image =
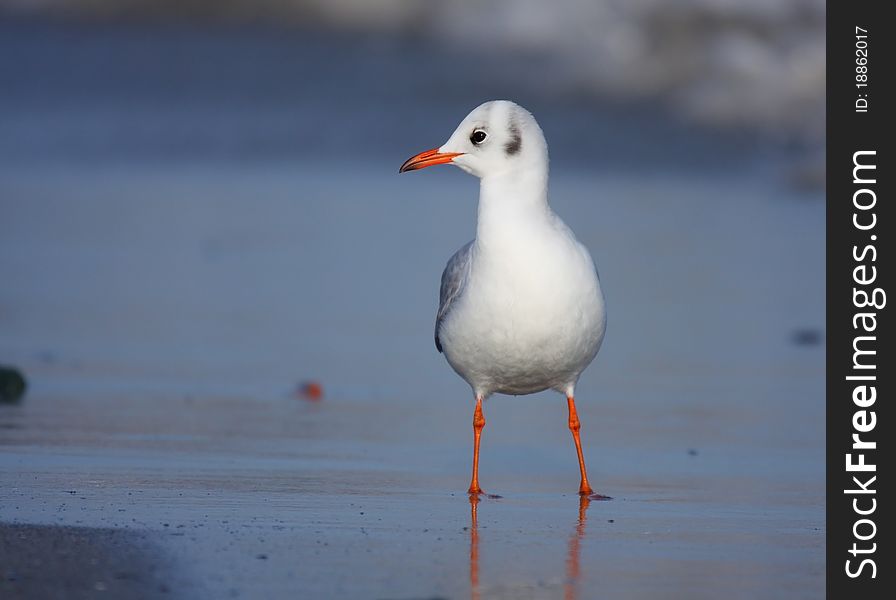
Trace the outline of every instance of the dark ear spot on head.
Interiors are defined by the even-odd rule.
[[[506,155],[509,156],[515,155],[519,153],[521,149],[521,144],[522,142],[520,129],[512,117],[509,124],[510,139],[504,146]]]

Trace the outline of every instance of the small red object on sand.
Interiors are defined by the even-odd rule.
[[[300,396],[311,401],[318,401],[322,399],[323,395],[323,389],[320,383],[313,381],[306,381],[301,383],[298,391]]]

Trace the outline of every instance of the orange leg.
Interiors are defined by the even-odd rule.
[[[479,494],[483,493],[479,485],[478,478],[479,452],[481,432],[485,424],[485,419],[482,412],[482,397],[477,397],[473,421],[474,437],[474,444],[473,465],[472,478],[470,486],[468,490],[468,494]]]
[[[579,495],[589,495],[594,492],[588,483],[585,464],[582,450],[579,432],[581,428],[581,425],[577,415],[573,396],[568,396],[568,403],[569,415],[568,426],[574,438],[577,452],[581,476]]]

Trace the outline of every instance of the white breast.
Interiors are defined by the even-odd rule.
[[[469,278],[441,328],[440,336],[445,355],[451,365],[473,388],[475,393],[486,396],[492,393],[525,394],[552,388],[570,395],[579,376],[595,356],[603,339],[606,321],[603,295],[590,255],[557,216],[551,214],[529,222],[517,222],[474,242]]]

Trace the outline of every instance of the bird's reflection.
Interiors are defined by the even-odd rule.
[[[578,514],[575,528],[569,540],[566,564],[566,577],[564,589],[564,599],[569,600],[577,600],[580,572],[580,547],[586,531],[586,513],[591,501],[588,496],[580,496],[578,504]],[[470,540],[470,580],[471,600],[480,600],[479,577],[479,544],[477,511],[480,499],[478,494],[471,494],[469,498],[471,513]]]
[[[567,557],[567,574],[564,592],[564,598],[567,600],[575,600],[577,596],[580,573],[580,545],[585,535],[586,517],[586,512],[590,504],[591,500],[588,495],[581,495],[579,499],[578,517],[575,529],[570,538]]]
[[[470,576],[471,600],[479,600],[480,596],[479,591],[479,546],[478,531],[477,510],[480,499],[478,494],[470,494],[469,497],[471,509],[470,548]]]

